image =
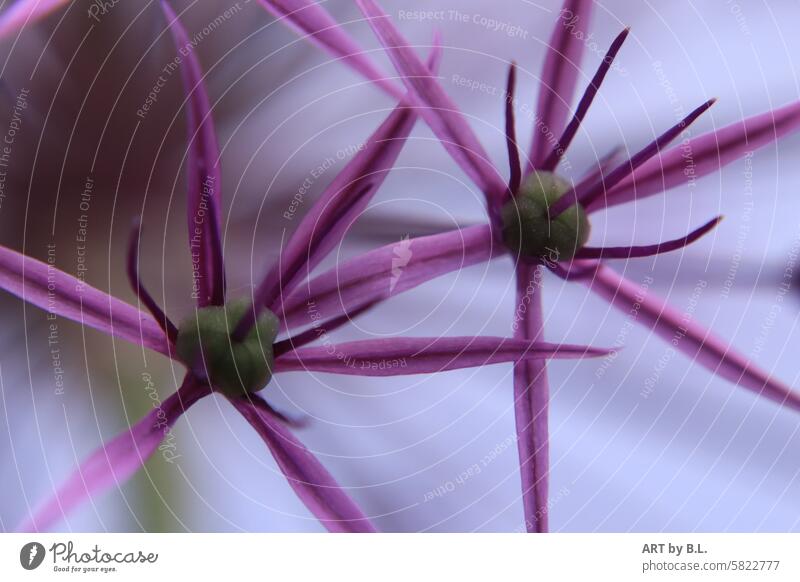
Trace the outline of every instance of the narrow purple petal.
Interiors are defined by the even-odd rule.
[[[634,305],[639,305],[637,322],[652,330],[680,351],[713,373],[731,382],[796,410],[800,410],[800,395],[756,366],[746,357],[698,323],[687,319],[684,315],[666,304],[663,300],[619,275],[607,266],[599,265],[591,276],[580,280],[618,309],[628,313]]]
[[[138,219],[134,223],[129,240],[127,260],[127,274],[131,285],[139,300],[148,310],[172,343],[174,344],[177,339],[178,331],[175,325],[167,316],[147,290],[142,283],[139,276],[139,248],[141,232],[141,225]]]
[[[155,408],[134,426],[103,445],[82,463],[48,500],[43,503],[17,530],[23,531],[42,531],[57,522],[82,503],[126,482],[152,456],[177,420],[190,406],[209,393],[209,389],[195,385],[188,376],[179,390],[161,403],[161,408]]]
[[[376,305],[376,303],[370,303],[363,306],[323,322],[296,335],[275,343],[273,346],[273,354],[276,358],[290,351],[295,350],[320,338],[321,330],[328,334],[347,324]]]
[[[797,129],[800,124],[800,103],[793,103],[782,108],[751,117],[689,140],[648,161],[609,191],[606,198],[595,200],[591,209],[613,206],[648,197],[686,183],[692,183],[697,179],[709,174],[755,150],[760,148]]]
[[[290,431],[267,403],[257,395],[250,395],[249,398],[230,399],[232,404],[261,436],[293,490],[310,511],[330,532],[368,533],[376,531],[368,519],[320,462]]]
[[[545,59],[540,86],[537,107],[536,125],[531,146],[531,163],[529,170],[540,168],[555,144],[553,143],[562,133],[566,125],[574,95],[592,10],[592,0],[565,0],[549,42],[549,48]]]
[[[395,99],[401,99],[402,93],[386,75],[376,68],[358,44],[335,20],[326,10],[313,0],[260,0],[261,4],[282,22],[335,57],[341,59],[354,70],[378,86]]]
[[[595,165],[588,170],[580,179],[577,185],[575,185],[572,192],[566,195],[576,198],[579,193],[588,191],[592,186],[600,184],[604,186],[608,176],[620,162],[621,154],[623,150],[622,146],[617,146],[598,160]]]
[[[715,218],[681,238],[676,239],[652,245],[619,247],[604,247],[600,248],[584,247],[576,253],[576,259],[621,259],[647,257],[674,251],[685,247],[699,239],[718,225],[723,218],[720,216]]]
[[[571,144],[579,128],[616,56],[629,33],[630,29],[626,28],[616,37],[601,63],[592,80],[583,95],[572,118],[547,158],[542,164],[542,169],[546,171],[553,171]]]
[[[550,261],[545,265],[549,270],[562,279],[572,281],[592,276],[598,263],[591,261],[580,261],[576,260],[568,263],[558,263]]]
[[[311,325],[323,320],[333,318],[398,294],[444,274],[487,261],[504,253],[506,249],[494,241],[491,229],[487,224],[430,236],[408,239],[384,246],[343,263],[300,286],[287,300],[278,314],[287,329]]]
[[[26,26],[35,22],[45,17],[52,12],[67,4],[69,0],[18,0],[0,14],[0,38],[4,38],[19,31]]]
[[[510,176],[508,184],[508,189],[511,197],[519,190],[522,178],[522,173],[519,150],[516,135],[514,110],[516,81],[516,64],[512,63],[508,72],[506,92],[505,123],[506,139],[510,170]]]
[[[186,111],[189,145],[188,166],[188,192],[187,215],[189,246],[193,264],[197,269],[192,278],[198,287],[197,292],[198,307],[224,304],[224,270],[221,237],[221,191],[220,155],[211,112],[211,107],[204,83],[202,70],[187,33],[167,1],[161,0],[161,7],[169,23],[171,33],[176,49],[182,57],[180,69],[186,94]]]
[[[622,146],[618,146],[597,160],[596,164],[587,171],[581,178],[577,186],[575,187],[576,191],[581,191],[590,185],[605,179],[605,177],[614,167],[618,165],[620,156],[623,150]]]
[[[86,284],[82,281],[57,269],[51,264],[44,263],[7,248],[0,246],[0,287],[29,303],[56,315],[64,317],[115,336],[170,356],[170,345],[168,339],[158,324],[151,316],[128,304]]]
[[[548,532],[549,446],[548,412],[549,400],[549,387],[545,359],[530,359],[514,365],[514,393],[515,415],[524,514],[526,530],[530,533]],[[517,292],[514,335],[519,341],[540,341],[543,330],[543,315],[541,289],[536,282],[541,281],[541,267],[519,263],[516,274]]]
[[[604,196],[602,195],[647,161],[656,155],[667,145],[676,138],[690,125],[715,103],[717,99],[711,99],[695,109],[683,119],[637,153],[633,157],[616,168],[611,172],[599,183],[593,185],[585,191],[579,192],[575,190],[564,195],[551,207],[551,214],[557,216],[575,202],[576,197],[582,205],[593,210],[593,203]]]
[[[255,295],[257,304],[268,307],[276,312],[280,310],[280,304],[299,282],[309,276],[311,272],[340,242],[351,225],[364,211],[392,169],[417,119],[414,110],[408,107],[409,99],[408,94],[404,99],[373,134],[354,158],[336,177],[306,215],[281,254],[278,262],[264,279]],[[437,70],[441,57],[441,48],[436,38],[429,62],[431,70]]]
[[[419,108],[418,113],[430,127],[456,162],[484,193],[491,204],[503,199],[508,189],[458,107],[447,95],[436,79],[383,11],[374,0],[355,0],[358,4],[409,90],[415,95]]]
[[[366,376],[395,376],[436,373],[446,371],[533,359],[575,359],[587,357],[599,357],[609,354],[608,350],[579,346],[553,344],[508,338],[479,336],[473,337],[412,338],[404,337],[356,341],[301,349],[289,352],[275,360],[276,372],[307,371]]]

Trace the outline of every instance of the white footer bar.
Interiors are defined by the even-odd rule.
[[[0,536],[0,580],[96,579],[113,580],[202,580],[315,580],[359,582],[454,580],[461,582],[476,580],[613,580],[800,581],[800,534],[561,534],[539,535],[507,534],[383,534],[379,535],[275,534],[6,534]]]

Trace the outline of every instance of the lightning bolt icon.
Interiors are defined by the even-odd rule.
[[[32,565],[34,559],[38,553],[38,547],[35,545],[33,545],[30,550],[29,557],[29,561],[28,566]]]

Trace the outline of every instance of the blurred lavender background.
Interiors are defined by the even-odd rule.
[[[123,270],[125,243],[134,214],[144,215],[143,277],[175,319],[190,311],[190,269],[185,240],[185,136],[179,75],[163,72],[175,56],[158,3],[98,5],[79,1],[3,43],[0,134],[14,133],[0,198],[1,243],[86,277],[87,282],[132,301]],[[546,340],[625,346],[614,361],[556,362],[551,365],[551,526],[554,531],[800,531],[799,416],[712,376],[576,284],[546,279]],[[384,531],[519,531],[523,528],[512,402],[511,365],[425,376],[383,379],[303,373],[278,377],[263,394],[280,409],[310,421],[299,434]],[[226,254],[231,288],[244,290],[262,275],[299,216],[394,105],[385,96],[285,28],[254,1],[174,1],[182,21],[196,37],[223,149]],[[795,269],[800,245],[799,136],[790,136],[688,187],[604,213],[593,222],[592,245],[641,243],[677,237],[719,213],[727,218],[714,233],[682,252],[615,265],[636,282],[645,283],[690,317],[714,329],[764,368],[800,389],[798,364],[800,293],[779,288],[785,268]],[[598,1],[580,84],[587,84],[609,42],[626,25],[633,29],[567,158],[574,177],[618,144],[633,152],[676,121],[679,112],[719,96],[717,105],[692,128],[694,135],[798,99],[799,5],[792,1],[638,2]],[[149,376],[162,398],[173,392],[179,372],[162,358],[45,314],[3,294],[0,375],[0,529],[9,530],[89,452],[138,418],[150,405]],[[59,526],[66,531],[321,531],[293,494],[259,439],[229,407],[210,397],[194,408],[175,428],[176,464],[157,454],[134,480],[76,513]],[[561,2],[384,0],[383,5],[407,36],[426,53],[434,28],[444,33],[442,83],[467,114],[498,167],[505,167],[502,89],[510,60],[520,65],[519,99],[533,110],[544,51]],[[421,122],[384,187],[328,265],[379,245],[484,220],[483,201]],[[389,300],[338,336],[511,334],[514,290],[508,258],[454,274]],[[325,5],[392,72],[354,4],[328,1]],[[534,121],[519,114],[519,136],[529,135]],[[143,110],[156,85],[156,100]]]

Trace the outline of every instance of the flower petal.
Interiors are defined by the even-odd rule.
[[[710,331],[694,321],[687,321],[686,317],[647,290],[641,288],[618,274],[607,266],[599,265],[592,276],[579,279],[607,301],[624,312],[629,313],[633,305],[639,305],[637,321],[671,343],[677,349],[718,376],[796,410],[800,410],[800,395],[752,364],[746,356],[740,354]]]
[[[505,132],[510,174],[508,185],[508,190],[512,195],[518,191],[521,184],[522,176],[522,171],[519,150],[516,135],[516,125],[514,109],[516,85],[516,63],[512,61],[507,75],[505,117]]]
[[[86,500],[96,497],[115,486],[119,486],[130,478],[152,455],[180,416],[201,398],[209,393],[209,389],[195,385],[187,376],[179,390],[161,403],[161,407],[155,408],[134,426],[103,445],[81,464],[47,501],[40,506],[17,530],[22,531],[42,531],[53,525]]]
[[[139,219],[137,218],[134,223],[131,234],[129,238],[129,242],[126,266],[128,278],[132,288],[136,294],[140,304],[144,304],[148,310],[172,343],[174,344],[177,339],[178,332],[177,328],[160,307],[152,296],[147,290],[140,278],[139,271],[139,249],[141,234],[141,224]]]
[[[408,94],[367,141],[359,152],[336,177],[305,216],[280,256],[278,262],[267,275],[255,295],[257,303],[278,312],[282,301],[300,281],[309,276],[311,272],[340,242],[351,225],[363,212],[392,169],[417,119],[414,110],[408,107],[409,99]],[[436,38],[429,63],[432,70],[437,70],[441,57],[441,48]]]
[[[319,461],[291,432],[265,401],[256,394],[229,400],[261,436],[293,490],[310,511],[330,532],[370,533],[376,531],[368,519]]]
[[[596,210],[598,206],[597,201],[604,198],[604,194],[656,155],[665,147],[682,133],[695,121],[716,102],[716,99],[711,99],[695,109],[688,115],[634,155],[628,160],[613,170],[598,183],[591,185],[585,190],[580,192],[575,189],[564,194],[551,208],[551,214],[557,216],[573,203],[575,198],[589,210]]]
[[[552,148],[548,156],[541,164],[541,169],[547,171],[553,171],[571,144],[602,83],[616,56],[629,33],[630,29],[626,28],[615,38],[580,100],[572,117],[557,142]]]
[[[341,59],[349,66],[368,80],[373,82],[395,99],[401,99],[402,93],[390,80],[387,76],[378,70],[365,54],[364,50],[358,44],[335,20],[326,10],[313,0],[260,0],[261,4],[279,20],[310,40],[335,57]]]
[[[49,265],[7,248],[0,246],[0,287],[27,302],[47,311],[170,356],[169,341],[157,322],[149,315],[126,303],[86,284],[82,281]]]
[[[375,303],[370,303],[328,320],[323,321],[317,325],[291,337],[284,339],[273,344],[273,353],[274,357],[278,357],[283,354],[318,340],[322,334],[329,334],[341,327],[348,324],[361,315],[375,306]]]
[[[576,359],[586,357],[599,357],[609,354],[608,350],[579,346],[553,344],[508,338],[478,336],[474,337],[411,338],[403,337],[347,342],[318,347],[304,348],[288,352],[275,360],[276,372],[310,371],[363,376],[393,376],[436,373],[445,371],[532,359]]]
[[[524,516],[526,529],[530,533],[548,531],[549,447],[548,411],[549,399],[549,387],[545,359],[530,359],[514,365],[514,403]],[[541,280],[541,267],[519,264],[516,272],[517,295],[514,334],[518,341],[536,341],[541,339],[543,330],[543,316],[541,290],[537,282]]]
[[[0,38],[4,38],[20,30],[27,25],[45,17],[50,13],[67,4],[69,0],[16,0],[11,6],[0,13]]]
[[[531,146],[530,170],[540,168],[563,132],[567,123],[575,90],[585,43],[582,39],[586,38],[593,4],[592,0],[565,0],[549,42],[549,48],[545,59],[538,96],[536,125]],[[550,142],[546,136],[553,136]]]
[[[622,259],[647,257],[674,251],[683,248],[696,241],[718,225],[722,218],[721,216],[715,218],[683,237],[655,244],[642,246],[610,247],[595,248],[591,247],[583,247],[575,255],[577,259]]]
[[[286,301],[278,314],[287,329],[310,325],[347,313],[405,291],[444,274],[486,261],[505,252],[505,248],[497,244],[488,225],[481,225],[430,236],[402,240],[397,243],[384,246],[343,263],[300,286]]]
[[[211,107],[204,83],[202,70],[186,31],[175,14],[167,0],[161,0],[161,7],[169,23],[171,33],[176,49],[182,58],[180,67],[186,98],[186,111],[189,141],[187,221],[191,255],[198,270],[194,278],[198,285],[197,298],[199,307],[224,304],[224,272],[221,237],[221,194],[220,155],[211,112]]]
[[[458,107],[447,95],[431,72],[419,58],[383,10],[372,0],[355,0],[358,4],[408,88],[416,97],[419,115],[425,120],[453,158],[488,198],[493,203],[503,199],[506,193],[506,186]]]
[[[693,183],[696,179],[712,173],[753,151],[769,144],[800,127],[800,101],[729,125],[717,131],[709,132],[670,149],[645,163],[625,179],[609,190],[605,200],[597,199],[592,209],[614,206],[658,194],[682,184]]]

